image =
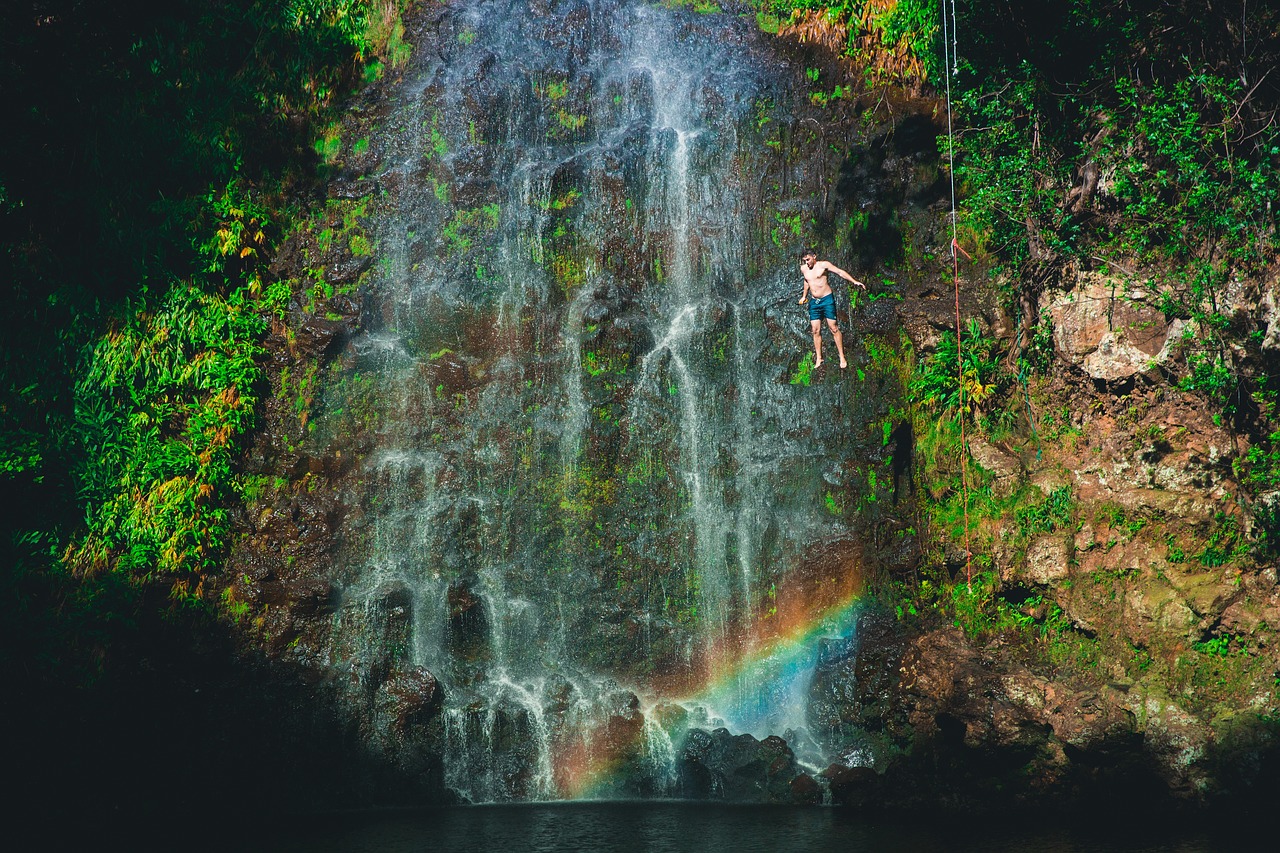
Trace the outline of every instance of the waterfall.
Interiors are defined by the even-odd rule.
[[[721,725],[758,736],[803,730],[816,638],[849,634],[848,602],[797,591],[790,610],[780,606],[816,544],[849,540],[852,527],[823,508],[823,475],[863,425],[836,382],[801,389],[786,380],[806,344],[805,320],[795,314],[796,260],[768,229],[785,190],[763,178],[780,170],[775,152],[756,138],[764,111],[787,100],[786,88],[755,59],[764,38],[751,20],[624,0],[471,0],[446,12],[442,52],[416,57],[373,144],[381,152],[374,228],[381,260],[364,330],[353,343],[350,375],[372,376],[379,415],[372,448],[362,458],[361,526],[344,544],[342,605],[335,615],[330,660],[365,667],[425,666],[445,687],[440,732],[447,785],[470,801],[679,794],[682,743],[690,730]]]

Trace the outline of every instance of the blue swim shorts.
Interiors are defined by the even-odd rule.
[[[819,321],[823,319],[835,320],[835,302],[834,293],[830,293],[825,296],[815,299],[810,298],[809,305],[809,317],[811,321]]]

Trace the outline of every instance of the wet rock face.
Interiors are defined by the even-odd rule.
[[[799,133],[812,111],[800,74],[779,74],[773,46],[751,21],[612,0],[566,3],[477,2],[439,11],[440,51],[417,53],[363,164],[380,189],[371,219],[380,252],[362,332],[342,352],[329,411],[342,408],[336,386],[372,378],[369,403],[380,414],[358,461],[362,483],[344,482],[353,521],[335,545],[343,612],[320,642],[321,655],[350,666],[372,685],[407,667],[425,667],[444,682],[445,751],[462,770],[447,777],[471,799],[556,796],[574,781],[557,763],[612,762],[630,790],[665,792],[681,732],[656,732],[640,708],[616,709],[608,683],[697,686],[721,637],[747,643],[774,600],[821,608],[818,580],[853,595],[857,556],[847,549],[814,572],[804,554],[855,537],[854,506],[875,478],[843,469],[878,440],[864,428],[889,399],[851,399],[834,372],[790,382],[808,339],[794,303],[797,227],[818,216],[845,221],[863,197],[828,190],[840,160],[858,161],[858,175],[896,191],[877,202],[876,222],[902,222],[896,208],[913,203],[937,157],[929,119],[911,118],[898,134],[873,122],[863,151],[843,152],[822,134]],[[387,582],[410,590],[404,629],[392,640],[368,603]],[[769,771],[759,795],[784,800],[797,771],[789,765]],[[750,795],[720,764],[739,760],[716,752],[707,771],[735,799]],[[882,307],[873,313],[876,332],[894,336],[896,318]],[[345,438],[322,419],[315,430],[335,453]]]
[[[363,206],[374,251],[368,256],[298,245],[282,263],[320,270],[329,284],[364,283],[360,303],[344,298],[273,337],[281,402],[270,410],[256,471],[288,470],[290,483],[270,489],[233,559],[248,601],[268,608],[257,639],[337,694],[375,749],[470,801],[555,798],[601,791],[620,796],[691,796],[790,803],[820,800],[824,782],[800,772],[793,749],[809,764],[823,749],[857,752],[851,682],[834,673],[844,640],[824,651],[820,694],[795,695],[796,712],[749,724],[733,715],[774,691],[783,666],[753,668],[716,707],[699,695],[714,666],[756,666],[736,659],[774,637],[782,620],[811,621],[856,596],[872,527],[910,501],[909,428],[895,425],[892,474],[880,424],[898,400],[899,380],[871,358],[867,335],[896,346],[899,317],[889,299],[850,312],[835,281],[852,369],[839,374],[826,339],[830,367],[811,373],[800,362],[811,345],[797,294],[796,254],[803,239],[834,246],[833,260],[864,278],[863,265],[901,262],[915,276],[934,233],[938,153],[927,108],[878,120],[854,104],[813,105],[802,70],[748,19],[619,0],[551,2],[480,1],[419,9],[412,61],[342,134],[369,144],[345,154],[333,199]],[[897,537],[893,560],[910,562],[915,540]],[[846,637],[853,625],[843,616],[831,635]]]
[[[366,204],[375,253],[358,257],[342,246],[292,245],[276,260],[281,278],[320,273],[331,286],[364,282],[359,299],[339,295],[272,327],[272,394],[246,468],[271,484],[243,519],[221,592],[252,611],[242,628],[252,651],[286,663],[341,709],[338,723],[385,765],[419,781],[414,801],[676,796],[734,801],[978,807],[1168,794],[1201,797],[1222,779],[1257,779],[1264,769],[1234,769],[1228,744],[1265,744],[1268,733],[1226,716],[1210,726],[1204,710],[1117,670],[1080,683],[1027,663],[1024,650],[929,625],[912,635],[883,615],[839,621],[812,649],[793,694],[778,690],[779,668],[745,666],[733,696],[700,693],[715,665],[742,665],[736,654],[829,610],[831,588],[852,597],[864,558],[906,575],[920,558],[911,519],[913,433],[896,415],[901,389],[876,368],[867,339],[892,343],[903,328],[926,353],[954,322],[949,287],[935,281],[941,234],[927,208],[941,198],[932,118],[908,110],[885,124],[843,106],[813,107],[802,74],[813,46],[780,45],[733,15],[700,15],[619,0],[425,5],[413,22],[414,60],[342,135],[370,141],[329,195]],[[1280,619],[1276,575],[1191,562],[1224,516],[1238,519],[1234,439],[1193,400],[1155,392],[1143,374],[1174,356],[1181,327],[1166,321],[1147,294],[1087,273],[1070,294],[1048,293],[1056,353],[1073,370],[1057,427],[1079,433],[1066,458],[1035,460],[1000,443],[971,438],[971,454],[998,496],[1065,489],[1089,514],[992,555],[1002,581],[1061,611],[1075,631],[1175,653],[1225,633],[1257,650]],[[810,239],[861,279],[871,268],[913,281],[904,301],[881,300],[840,314],[853,371],[803,371],[808,319],[796,309],[795,249]],[[780,693],[798,712],[747,725],[731,714]],[[982,312],[967,282],[962,310],[998,334],[1008,321]],[[1275,313],[1274,285],[1260,309],[1235,292],[1230,310]],[[1264,358],[1279,351],[1276,320],[1263,343]],[[1120,394],[1093,397],[1084,376]]]
[[[452,654],[468,659],[473,659],[485,653],[489,629],[487,613],[483,598],[478,595],[471,584],[460,581],[450,585],[447,594],[447,605],[449,609],[449,619],[447,628],[448,646]]]
[[[443,700],[443,693],[439,683],[432,674],[422,667],[414,667],[406,671],[393,674],[379,687],[378,708],[379,716],[388,721],[390,732],[402,740],[412,731],[432,724]]]
[[[1025,651],[997,637],[979,643],[952,626],[918,633],[900,626],[890,615],[867,611],[859,621],[860,642],[854,654],[835,662],[826,679],[850,685],[854,696],[847,706],[865,728],[868,748],[832,765],[819,775],[833,803],[872,810],[939,808],[981,813],[1012,808],[1074,811],[1086,806],[1100,815],[1125,814],[1132,809],[1194,810],[1208,803],[1229,804],[1233,797],[1265,798],[1275,777],[1275,729],[1234,714],[1212,721],[1152,684],[1120,680],[1102,683],[1048,674],[1021,661]]]
[[[1038,803],[1070,801],[1081,778],[1090,774],[1089,756],[1124,754],[1135,762],[1141,754],[1133,716],[1114,698],[1041,678],[1015,663],[986,656],[953,627],[913,637],[894,627],[890,618],[873,614],[864,617],[865,634],[886,641],[860,644],[857,656],[844,665],[855,674],[855,709],[880,723],[880,748],[872,766],[831,765],[823,774],[835,803],[865,807],[910,807],[941,801],[963,808],[987,809],[1002,802]]]

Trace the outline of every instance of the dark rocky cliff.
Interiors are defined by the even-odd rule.
[[[955,417],[920,382],[956,359],[946,163],[939,155],[945,106],[903,51],[844,56],[848,33],[813,14],[766,34],[744,10],[568,1],[422,4],[405,21],[413,58],[358,94],[318,147],[334,177],[270,262],[259,423],[238,462],[230,553],[198,593],[214,613],[191,617],[152,588],[118,654],[130,670],[64,719],[36,721],[48,697],[15,714],[18,729],[76,728],[41,780],[80,760],[123,767],[140,788],[164,777],[166,742],[198,741],[177,779],[248,785],[255,811],[574,797],[677,797],[920,810],[1257,807],[1275,790],[1279,591],[1268,531],[1275,498],[1252,473],[1269,447],[1267,411],[1224,410],[1189,376],[1206,326],[1162,297],[1167,259],[1057,256],[1018,266],[992,250],[962,262],[959,300],[978,385],[962,446]],[[1276,349],[1277,267],[1233,267],[1214,307],[1242,372],[1263,386]],[[813,369],[794,256],[806,243],[871,285],[866,297],[837,288],[850,367]],[[1061,194],[1062,207],[1113,218],[1121,202],[1115,173],[1084,164]],[[99,806],[163,810],[182,798],[165,791],[143,806],[116,789]],[[143,756],[95,737],[101,729],[135,733]],[[172,722],[150,727],[140,706]]]
[[[997,441],[981,429],[970,438],[974,482],[989,502],[974,548],[984,573],[978,606],[1000,614],[991,624],[943,628],[951,610],[912,586],[923,576],[955,581],[964,545],[937,519],[938,503],[914,491],[935,489],[936,466],[892,413],[910,411],[898,347],[924,361],[953,322],[946,263],[945,192],[936,152],[939,102],[883,89],[859,96],[851,67],[801,30],[770,39],[707,17],[676,14],[685,34],[740,44],[757,67],[777,71],[738,157],[761,157],[760,197],[736,250],[742,269],[713,272],[704,287],[767,291],[757,305],[780,360],[772,381],[795,384],[793,367],[805,346],[771,281],[803,238],[820,242],[890,299],[861,304],[849,315],[856,385],[833,373],[805,376],[800,391],[855,413],[851,430],[821,439],[840,468],[879,471],[882,492],[827,475],[827,499],[852,508],[845,537],[858,544],[817,582],[872,583],[855,644],[819,663],[808,705],[848,757],[824,772],[835,801],[879,806],[1067,804],[1133,788],[1148,802],[1212,802],[1269,785],[1273,657],[1266,614],[1276,607],[1274,570],[1246,555],[1249,522],[1230,464],[1243,451],[1196,397],[1161,380],[1162,364],[1177,363],[1183,326],[1150,307],[1152,297],[1105,268],[1066,267],[1040,300],[1053,324],[1045,370],[995,405],[1030,414]],[[411,581],[395,579],[351,599],[372,519],[369,460],[389,433],[377,388],[360,387],[360,337],[388,327],[387,278],[350,249],[345,227],[378,235],[375,256],[419,229],[387,224],[422,181],[451,206],[438,213],[442,237],[409,244],[406,264],[462,265],[456,287],[483,290],[485,232],[502,233],[507,212],[486,223],[465,218],[489,199],[510,197],[495,150],[495,113],[512,109],[492,57],[473,68],[462,119],[425,111],[422,172],[387,172],[387,157],[407,130],[389,105],[430,66],[495,36],[465,10],[431,7],[412,28],[417,57],[402,79],[365,93],[341,135],[375,140],[343,153],[348,175],[332,187],[329,221],[297,237],[277,262],[283,279],[320,269],[331,286],[363,284],[354,296],[295,306],[270,340],[274,395],[250,465],[275,482],[246,513],[222,594],[257,615],[241,624],[244,643],[310,673],[384,760],[411,773],[438,774],[449,739],[444,696],[492,670],[494,622],[512,620],[471,566],[484,563],[483,516],[463,514],[431,560],[462,570],[440,588],[452,689],[410,652],[423,605]],[[435,413],[420,440],[482,434],[499,467],[529,465],[527,446],[478,418],[513,365],[541,388],[561,367],[519,363],[560,336],[564,318],[593,329],[576,344],[594,359],[576,403],[562,386],[522,404],[593,412],[579,484],[538,495],[538,481],[564,477],[560,464],[534,463],[520,478],[534,500],[521,512],[576,514],[603,524],[589,542],[553,529],[545,545],[576,561],[574,634],[599,637],[576,665],[610,673],[643,694],[653,685],[696,682],[700,662],[679,649],[708,641],[691,614],[639,625],[636,579],[671,571],[671,551],[658,550],[653,568],[600,561],[623,523],[680,524],[679,503],[617,494],[613,479],[640,463],[625,436],[636,428],[637,369],[659,337],[643,307],[672,246],[633,244],[634,140],[617,149],[621,162],[559,168],[543,192],[544,262],[549,284],[570,294],[511,342],[469,314],[422,332],[420,386],[438,398],[408,404]],[[539,137],[569,152],[581,130],[555,116],[591,116],[597,79],[573,77],[591,50],[538,27],[567,13],[558,7],[529,9],[526,22],[544,64],[534,80],[567,81]],[[503,796],[535,796],[543,719],[520,699],[498,699],[498,728],[470,733],[507,755]],[[617,793],[642,794],[652,786],[634,693],[625,690],[594,711],[620,761],[636,763]],[[1018,331],[980,265],[964,269],[962,311],[980,333],[1007,349]],[[759,797],[710,780],[751,762],[690,745],[674,791],[690,796]],[[750,304],[732,295],[705,329],[702,347],[744,345],[732,314]],[[1264,328],[1266,276],[1241,282],[1234,304],[1242,322]],[[573,212],[583,184],[617,195],[604,221]],[[682,443],[680,409],[670,408],[649,427],[677,429],[655,446]],[[1028,526],[1027,516],[1070,495],[1057,520]],[[814,76],[852,93],[841,99],[809,97]],[[1226,542],[1224,560],[1191,560],[1206,540]],[[816,796],[799,781],[766,797],[804,801]],[[463,774],[492,774],[491,759],[473,753]],[[555,429],[543,454],[563,457],[565,432]],[[600,10],[574,5],[585,34]],[[782,432],[790,442],[815,436],[800,426]],[[802,585],[804,564],[778,578]],[[730,369],[724,394],[742,393]],[[431,166],[431,144],[450,153]],[[473,147],[451,151],[469,133]]]

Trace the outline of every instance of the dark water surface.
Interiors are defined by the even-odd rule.
[[[211,845],[208,849],[361,853],[424,853],[428,851],[490,851],[508,853],[523,851],[697,851],[701,853],[748,853],[752,851],[839,851],[843,853],[945,853],[1156,853],[1196,853],[1257,848],[1245,842],[1138,821],[1118,828],[1102,829],[1083,813],[1078,827],[1031,825],[1004,828],[991,818],[957,819],[947,824],[923,826],[907,821],[869,821],[866,817],[832,809],[654,802],[612,803],[531,804],[445,808],[422,811],[330,815],[302,820],[280,830],[238,836],[232,846]]]

